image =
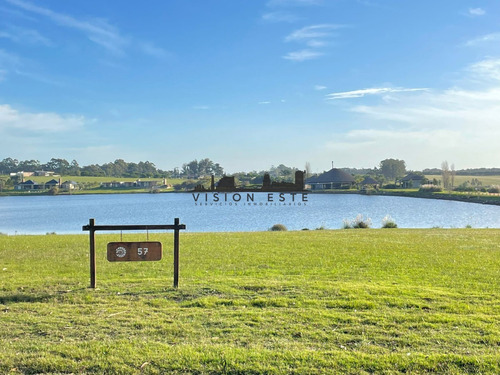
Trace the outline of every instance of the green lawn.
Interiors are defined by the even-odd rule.
[[[120,240],[120,233],[97,235],[97,290],[89,290],[88,239],[87,235],[0,236],[0,373],[183,374],[258,374],[383,373],[500,374],[500,229],[367,229],[353,230],[205,234],[181,233],[180,289],[172,289],[172,234],[149,233],[149,239],[163,241],[165,254],[161,262],[108,263],[105,256],[106,242]],[[123,240],[145,241],[145,233],[125,234]]]
[[[482,184],[484,186],[496,185],[500,185],[500,176],[466,176],[456,175],[455,177],[454,186],[458,186],[463,183],[467,181],[471,182],[474,178],[475,179],[479,180]],[[434,178],[438,180],[442,180],[442,176],[440,175],[426,175],[426,177],[432,181]]]

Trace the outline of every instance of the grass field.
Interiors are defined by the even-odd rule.
[[[119,240],[120,234],[98,234],[97,290],[89,290],[88,237],[84,235],[0,236],[0,348],[0,373],[181,374],[208,374],[433,373],[448,374],[471,373],[500,374],[500,229],[450,229],[406,230],[367,229],[354,230],[205,234],[181,233],[181,269],[179,290],[172,289],[172,234],[149,233],[150,240],[160,240],[164,245],[164,258],[161,262],[108,263],[105,258],[106,242]],[[145,233],[124,235],[124,240],[144,241]]]
[[[473,179],[477,179],[481,182],[483,186],[500,185],[500,176],[466,176],[456,175],[455,178],[454,182],[454,186],[458,186],[463,183],[467,181],[471,182]],[[440,175],[426,175],[427,179],[433,180],[434,178],[438,180],[442,180],[442,176]]]

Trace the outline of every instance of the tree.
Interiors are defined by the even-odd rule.
[[[99,165],[95,164],[87,166],[86,166],[82,168],[81,175],[84,176],[105,176],[105,174],[101,167]]]
[[[18,169],[21,171],[30,172],[34,172],[41,169],[41,165],[39,161],[37,160],[27,160],[25,161],[21,161],[18,166]]]
[[[54,158],[52,158],[49,162],[44,165],[43,168],[49,171],[53,171],[57,173],[62,175],[66,174],[69,169],[70,165],[68,161],[64,159]]]
[[[308,178],[312,175],[312,171],[310,162],[307,161],[305,164],[305,168],[306,176],[304,177]]]
[[[183,164],[181,173],[184,177],[191,178],[198,178],[201,176],[211,176],[209,175],[221,176],[225,173],[219,163],[215,163],[206,157],[198,162],[196,159],[188,163]],[[175,169],[174,171],[173,175],[176,175]]]
[[[455,178],[456,172],[454,163],[452,163],[450,167],[451,171],[450,170],[451,176],[451,188],[453,189],[455,181]]]
[[[392,159],[385,159],[380,162],[380,171],[386,179],[396,181],[396,179],[404,176],[406,172],[406,166],[404,160]]]
[[[70,168],[68,170],[68,175],[75,176],[80,176],[81,174],[81,169],[77,161],[76,160],[72,160]]]
[[[186,164],[186,163],[182,165],[182,175],[189,178],[197,178],[199,175],[198,166],[198,162],[196,159],[192,161]]]
[[[0,174],[7,174],[11,173],[16,172],[18,171],[18,167],[19,161],[16,159],[8,158],[4,158],[0,163]]]
[[[442,182],[443,186],[444,189],[448,189],[450,186],[450,176],[451,174],[448,163],[446,160],[441,163]]]

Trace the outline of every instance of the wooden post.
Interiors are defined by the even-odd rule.
[[[94,228],[95,224],[95,220],[93,219],[89,219],[89,229],[90,251],[90,288],[96,289],[96,260],[95,239],[95,232]]]
[[[179,272],[179,218],[175,218],[174,221],[175,228],[174,231],[174,279],[173,284],[174,288],[178,288]]]
[[[179,218],[174,218],[174,225],[103,225],[95,226],[95,219],[89,219],[89,224],[82,227],[82,231],[89,231],[90,247],[90,288],[96,288],[96,255],[95,232],[98,231],[127,230],[146,230],[146,231],[159,229],[174,230],[174,288],[178,288],[179,274],[179,256],[180,230],[186,229],[185,224],[179,224]],[[161,259],[161,255],[158,259],[140,259],[143,260],[157,260]]]

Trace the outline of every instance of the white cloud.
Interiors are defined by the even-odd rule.
[[[49,133],[73,131],[82,128],[87,121],[83,116],[69,115],[61,115],[56,113],[44,112],[38,113],[22,112],[13,108],[10,105],[4,104],[0,106],[0,132],[3,132],[13,130],[15,131],[22,130],[30,132],[44,132]]]
[[[47,17],[58,25],[66,27],[84,32],[89,40],[103,47],[113,54],[122,55],[124,52],[124,47],[129,43],[119,32],[115,27],[111,25],[105,20],[100,19],[86,20],[80,20],[69,15],[55,12],[49,9],[38,6],[22,0],[6,0],[11,4],[30,12]]]
[[[468,71],[472,73],[473,78],[483,79],[487,82],[493,79],[500,82],[500,59],[486,59],[473,64],[469,66]]]
[[[288,12],[269,12],[271,13],[266,13],[262,15],[262,20],[273,23],[285,22],[290,23],[296,22],[300,18]]]
[[[125,56],[127,48],[132,47],[148,55],[158,58],[163,59],[169,56],[168,52],[150,42],[138,40],[124,36],[117,27],[110,24],[107,20],[99,18],[81,19],[62,13],[56,12],[48,8],[42,7],[23,0],[5,0],[9,3],[25,11],[45,17],[60,26],[75,30],[81,32],[92,42],[102,47],[114,56]],[[31,35],[31,39],[37,36]],[[43,40],[39,36],[39,41]]]
[[[327,87],[322,85],[315,85],[314,88],[315,90],[320,91],[327,89]]]
[[[317,51],[309,49],[303,49],[303,50],[291,52],[290,52],[282,58],[286,59],[300,62],[303,61],[310,60],[318,58],[324,55],[324,53]]]
[[[487,43],[496,42],[500,41],[500,33],[490,33],[470,40],[465,43],[465,46],[473,47]]]
[[[427,91],[427,88],[371,88],[367,89],[363,89],[344,92],[333,93],[326,95],[327,99],[339,99],[358,98],[363,97],[367,95],[377,95],[389,93],[411,92],[420,91]]]
[[[17,43],[31,44],[36,45],[52,46],[53,44],[51,40],[45,37],[35,30],[16,27],[10,26],[5,30],[0,32],[0,38],[5,38]]]
[[[0,49],[0,81],[5,80],[9,74],[14,74],[44,83],[61,86],[61,82],[55,80],[45,74],[40,74],[32,71],[28,71],[33,64],[30,63],[30,61],[25,60],[14,54],[5,51]]]
[[[337,29],[345,27],[341,25],[329,24],[319,24],[317,25],[313,25],[309,26],[296,30],[287,36],[285,39],[286,42],[295,41],[300,41],[312,39],[316,39],[323,38],[331,36],[331,31]]]
[[[370,155],[370,159],[379,160],[388,157],[396,157],[405,159],[411,168],[422,168],[439,165],[442,160],[452,160],[458,168],[479,167],[496,167],[500,156],[498,149],[500,142],[500,128],[497,123],[500,116],[500,60],[489,59],[473,64],[463,71],[469,73],[464,83],[470,82],[470,78],[476,79],[475,83],[482,82],[481,87],[473,89],[456,87],[445,90],[420,91],[409,97],[395,93],[398,97],[397,101],[389,103],[382,102],[376,105],[360,105],[351,107],[350,111],[359,115],[361,123],[370,125],[370,130],[361,125],[343,134],[333,134],[333,140],[325,144],[325,149],[339,158],[348,151],[348,155]],[[345,165],[351,165],[362,162],[361,158]]]
[[[262,101],[257,103],[260,105],[267,105],[272,103],[269,101]]]
[[[320,48],[326,46],[328,43],[324,41],[313,39],[306,42],[307,46],[313,48]]]
[[[469,8],[468,13],[469,15],[476,16],[481,16],[486,14],[485,10],[484,10],[481,8]]]
[[[285,42],[289,43],[292,42],[303,44],[308,47],[298,51],[291,52],[284,56],[285,59],[296,61],[304,61],[318,58],[324,55],[323,48],[328,45],[328,40],[334,36],[331,31],[345,27],[344,25],[328,24],[319,24],[305,27],[294,31],[285,37]]]

